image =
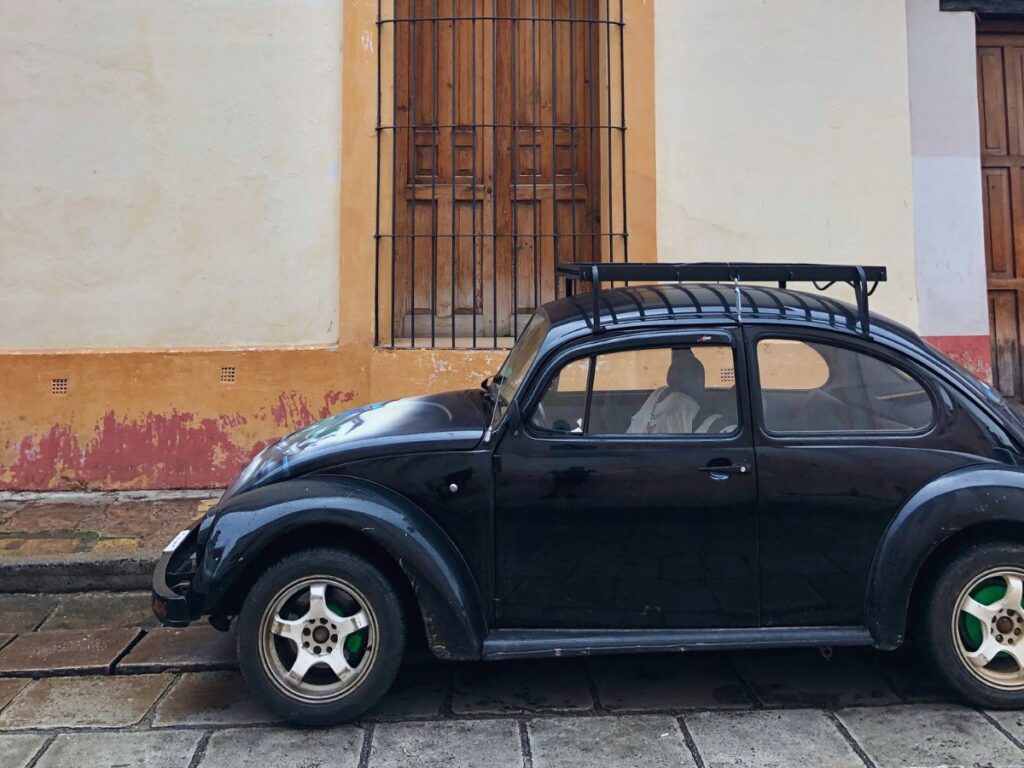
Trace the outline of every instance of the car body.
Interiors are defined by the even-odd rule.
[[[310,425],[264,450],[240,475],[212,510],[166,549],[154,577],[154,609],[163,623],[179,627],[206,615],[221,629],[244,610],[252,587],[273,564],[314,547],[330,547],[359,556],[393,586],[407,623],[423,625],[431,652],[443,659],[488,659],[717,648],[862,645],[891,650],[903,644],[910,628],[953,623],[961,660],[975,651],[1000,660],[999,675],[979,679],[970,668],[951,683],[965,695],[997,707],[1024,702],[1024,664],[1017,680],[1015,641],[1023,628],[1016,547],[1024,542],[1024,421],[990,388],[898,324],[827,297],[780,288],[694,283],[603,289],[592,296],[576,293],[537,310],[495,380],[471,389],[368,405]],[[916,618],[915,609],[965,552],[1010,547],[944,617]],[[315,696],[300,709],[276,708],[300,723],[332,721],[357,714],[365,701],[318,719]],[[315,596],[290,611],[297,622]],[[969,602],[983,593],[990,599],[979,609]]]

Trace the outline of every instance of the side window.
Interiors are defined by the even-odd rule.
[[[775,433],[856,432],[909,432],[927,428],[933,421],[933,404],[925,388],[907,372],[870,355],[846,348],[826,344],[785,339],[761,339],[756,347],[765,428]]]
[[[551,381],[541,403],[532,416],[533,425],[544,430],[568,433],[602,435],[681,434],[732,434],[738,429],[738,408],[732,347],[725,345],[647,348],[608,353],[569,363]],[[586,383],[593,364],[593,385],[587,414]]]

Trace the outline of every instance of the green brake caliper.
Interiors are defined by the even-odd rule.
[[[358,663],[360,656],[365,648],[368,634],[368,628],[363,628],[345,638],[343,647],[347,650],[352,657],[352,661]],[[340,616],[344,615],[343,610],[340,606],[336,604],[328,603],[328,608],[333,612]]]
[[[984,635],[982,625],[979,619],[965,611],[961,611],[961,620],[965,637],[972,647],[972,651],[977,650],[982,644]],[[981,605],[991,605],[1002,599],[1006,592],[1006,586],[1002,584],[989,584],[978,586],[970,596]],[[1005,653],[1000,652],[995,658],[1005,657]]]

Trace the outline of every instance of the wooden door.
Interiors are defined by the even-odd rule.
[[[393,310],[397,334],[437,345],[457,337],[518,335],[529,312],[555,295],[554,262],[600,259],[599,190],[598,65],[600,50],[597,25],[588,24],[599,4],[590,0],[397,0],[395,33],[394,292]]]
[[[985,231],[985,247],[994,383],[1007,396],[1020,401],[1022,393],[1021,344],[1024,325],[1024,147],[1024,34],[983,32],[978,36],[977,59]]]

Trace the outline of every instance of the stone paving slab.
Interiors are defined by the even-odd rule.
[[[389,719],[393,720],[435,717],[442,712],[450,683],[451,665],[446,663],[431,662],[420,664],[403,666],[387,694],[366,714],[365,719]]]
[[[750,685],[754,693],[766,707],[812,707],[833,708],[843,706],[899,704],[899,697],[878,673],[868,665],[863,654],[849,649],[839,649],[831,659],[825,660],[814,648],[734,654],[732,658],[737,671]]]
[[[13,634],[0,634],[0,650],[4,647],[17,636]]]
[[[0,734],[0,765],[4,768],[25,768],[46,741],[46,737],[28,734]]]
[[[978,712],[964,707],[945,705],[922,705],[913,707],[858,708],[842,710],[836,714],[877,768],[902,768],[906,766],[985,766],[989,768],[1017,768],[1024,764],[1024,753]]]
[[[162,627],[149,631],[117,665],[117,672],[122,673],[154,672],[169,669],[185,671],[223,670],[237,668],[234,628],[228,632],[221,632],[208,624],[184,628],[172,628]]]
[[[539,660],[496,662],[477,662],[460,664],[454,674],[452,709],[456,714],[496,714],[520,712],[579,711],[592,709],[594,704],[590,691],[583,662],[578,659],[545,659]]]
[[[203,758],[198,765],[202,768],[252,768],[257,765],[278,768],[316,768],[320,766],[334,768],[357,768],[365,735],[361,727],[343,726],[325,730],[286,728],[252,728],[223,730],[213,734],[209,741]]]
[[[800,766],[819,768],[864,768],[864,763],[825,713],[813,710],[776,710],[768,711],[702,713],[684,716],[683,720],[707,768],[790,768]]]
[[[32,594],[22,594],[0,594],[0,633],[11,634],[19,634],[33,631],[45,620],[57,603],[57,599],[54,595]]]
[[[59,734],[37,763],[35,768],[67,768],[72,765],[90,768],[125,768],[137,766],[147,768],[187,768],[202,736],[202,732],[190,731],[143,732]]]
[[[212,505],[219,494],[212,492],[135,492],[92,494],[62,494],[45,497],[5,500],[0,519],[0,592],[28,591],[44,589],[60,592],[95,589],[147,589],[154,562],[161,549],[181,529],[189,526]],[[0,632],[17,632],[30,630],[9,630],[0,624]]]
[[[924,662],[922,650],[905,647],[895,651],[871,651],[869,661],[896,689],[899,695],[906,701],[919,703],[936,702],[955,702],[955,695],[937,675],[931,667]]]
[[[150,592],[92,592],[66,595],[61,597],[55,610],[40,628],[40,630],[61,630],[130,627],[148,628],[157,626],[157,621],[152,609]]]
[[[1024,742],[1024,711],[991,711],[986,713],[995,720],[1003,728],[1020,742]]]
[[[172,674],[116,677],[112,676],[49,678],[36,681],[0,714],[0,730],[131,726],[138,723],[173,680]]]
[[[570,717],[534,720],[528,726],[534,768],[604,768],[608,766],[647,766],[659,768],[697,765],[684,742],[678,723],[672,718],[665,716],[625,716],[621,717]]]
[[[469,721],[442,721],[423,723],[382,724],[375,727],[368,768],[508,768],[522,768],[523,763],[521,742],[517,722],[502,720],[473,720]]]
[[[157,707],[154,725],[161,726],[194,725],[229,726],[249,724],[268,724],[277,722],[277,718],[258,703],[239,673],[232,672],[184,673],[168,694]],[[135,676],[123,676],[123,679],[131,679]]]
[[[18,693],[19,693],[31,682],[26,678],[0,678],[0,712],[4,709]]]
[[[682,717],[706,768],[789,768],[793,766],[813,766],[817,768],[863,768],[863,763],[836,725],[824,713],[813,710],[765,710],[754,712],[701,713]]]
[[[39,675],[59,675],[107,672],[123,651],[138,637],[140,629],[60,630],[22,634],[0,651],[0,674],[12,676]]]
[[[595,657],[588,662],[602,708],[614,712],[625,711],[732,708],[752,706],[739,680],[719,654],[680,654],[635,655]]]

